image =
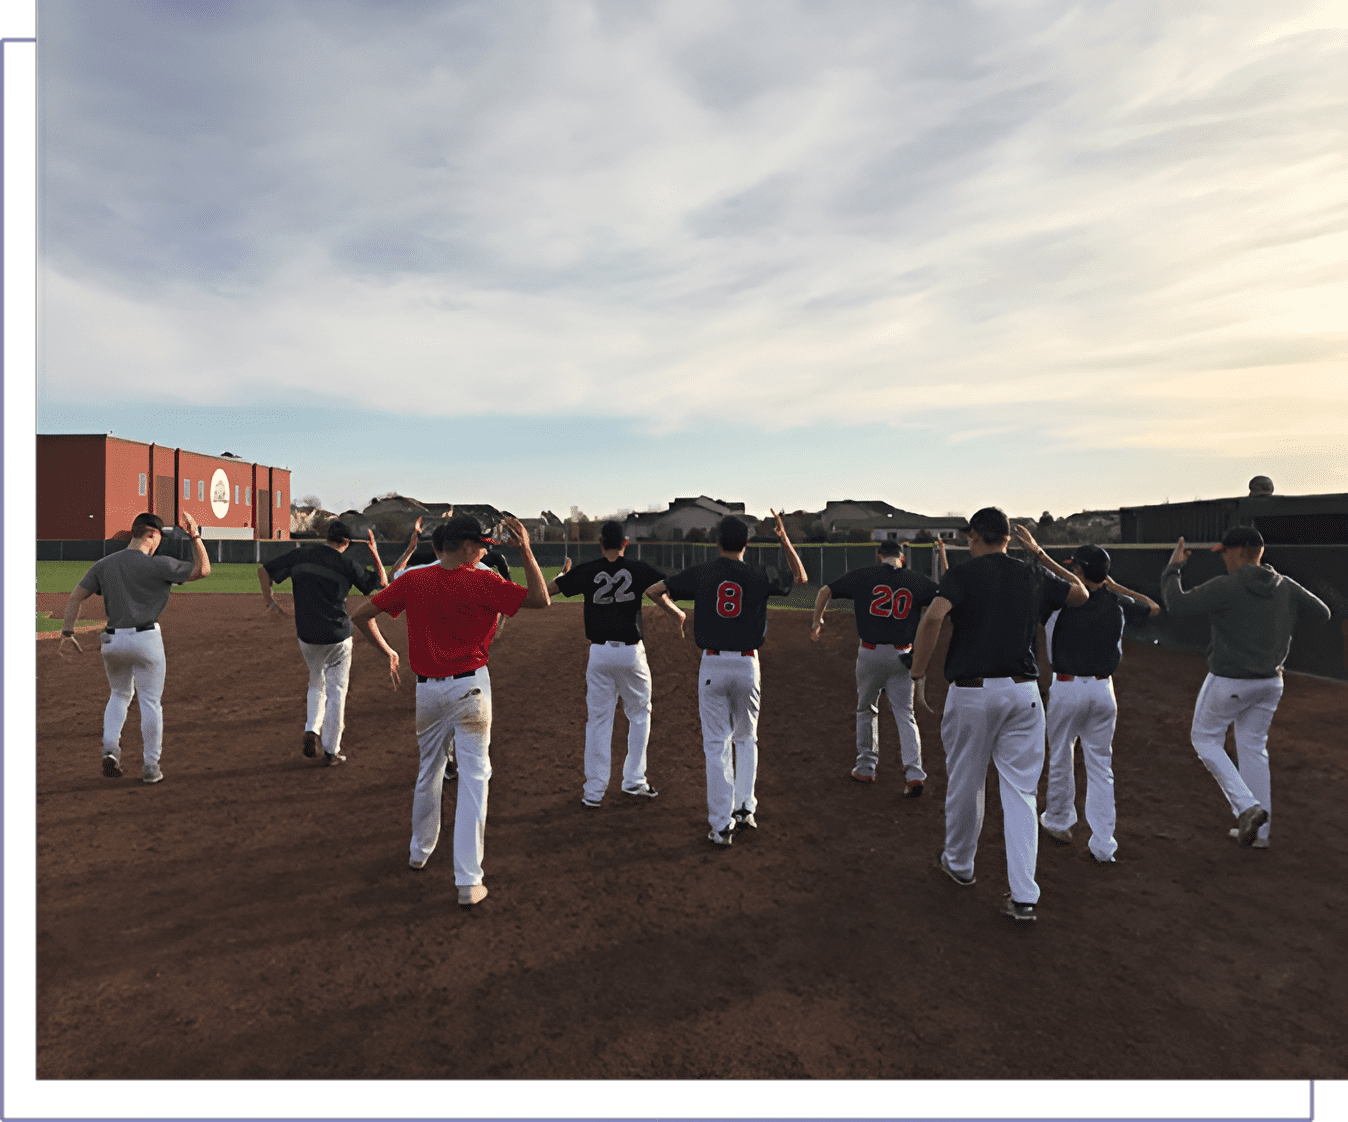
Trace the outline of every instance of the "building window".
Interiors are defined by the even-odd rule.
[[[205,480],[198,480],[198,501],[204,501],[205,485]]]
[[[146,473],[139,473],[138,494],[142,496],[146,495],[147,483],[147,478]]]
[[[276,506],[279,510],[282,504],[282,492],[278,489],[275,493],[275,498]]]
[[[250,506],[251,504],[251,487],[246,487],[244,493],[244,499],[245,505]]]
[[[190,479],[183,479],[183,500],[190,500],[191,492]]]
[[[240,497],[239,494],[240,488],[237,483],[234,487],[234,504],[238,506]]]

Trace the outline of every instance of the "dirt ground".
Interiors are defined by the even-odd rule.
[[[831,613],[822,643],[808,642],[808,612],[774,612],[764,650],[758,830],[724,851],[709,844],[695,681],[698,651],[654,608],[645,612],[655,692],[649,774],[659,799],[632,801],[612,786],[601,810],[581,806],[585,645],[578,604],[514,618],[493,650],[493,769],[484,869],[491,896],[471,912],[457,907],[448,830],[423,873],[407,868],[415,748],[412,684],[391,690],[379,654],[357,638],[341,768],[318,767],[300,753],[307,677],[290,621],[262,615],[255,596],[176,595],[161,620],[168,656],[163,784],[142,785],[136,708],[123,735],[125,778],[109,781],[99,771],[101,714],[108,691],[93,636],[84,655],[62,661],[55,642],[37,642],[37,1076],[42,1079],[870,1079],[1342,1079],[1348,1076],[1345,1030],[1348,854],[1342,684],[1291,676],[1271,736],[1276,819],[1269,851],[1238,849],[1224,800],[1186,741],[1193,700],[1206,669],[1201,657],[1128,642],[1117,682],[1121,712],[1115,746],[1118,864],[1099,867],[1086,852],[1084,823],[1069,848],[1041,838],[1039,922],[1018,925],[997,911],[1007,883],[994,776],[973,888],[958,888],[937,871],[945,777],[937,717],[920,716],[929,781],[923,798],[904,801],[892,717],[883,713],[880,783],[852,782],[855,630],[849,614]],[[405,655],[401,621],[384,628]],[[61,609],[59,597],[39,597],[39,609]]]

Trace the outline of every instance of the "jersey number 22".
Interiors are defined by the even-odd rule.
[[[592,602],[597,605],[608,605],[635,600],[635,595],[629,590],[633,579],[630,571],[623,569],[614,574],[600,573],[596,574],[595,583],[603,586],[593,594]]]

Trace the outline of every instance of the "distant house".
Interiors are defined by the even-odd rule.
[[[928,516],[901,509],[881,500],[844,500],[828,502],[819,517],[823,530],[832,537],[846,536],[855,530],[865,531],[870,540],[913,540],[925,531],[932,536],[952,540],[967,531],[967,520],[960,515]]]
[[[689,530],[698,529],[705,533],[713,528],[726,516],[736,516],[752,529],[758,520],[745,514],[745,504],[715,499],[704,496],[674,498],[664,512],[645,512],[629,515],[624,525],[627,537],[632,540],[666,540],[686,538]]]

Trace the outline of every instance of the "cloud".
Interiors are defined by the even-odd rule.
[[[189,402],[242,403],[257,394],[388,407],[393,387],[414,387],[418,411],[452,415],[520,412],[635,418],[660,429],[731,417],[765,428],[886,418],[914,424],[997,403],[1037,406],[1059,418],[1055,438],[1123,446],[1280,440],[1312,416],[1322,432],[1343,424],[1345,183],[1345,35],[1325,5],[1268,11],[1219,2],[1145,11],[1134,5],[568,3],[548,5],[64,3],[43,3],[45,393],[70,398],[107,386]],[[1146,431],[1101,422],[1124,403]]]

